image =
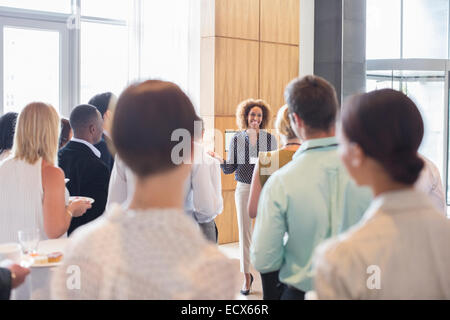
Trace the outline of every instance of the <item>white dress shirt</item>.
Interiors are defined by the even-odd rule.
[[[172,209],[124,210],[116,204],[111,210],[93,222],[76,230],[67,249],[63,265],[55,271],[51,284],[53,299],[170,299],[233,299],[239,287],[239,274],[232,261],[219,252],[218,248],[203,237],[195,223],[180,210]],[[73,265],[80,274],[80,289],[68,288],[69,278],[68,270],[74,270]]]
[[[129,203],[134,192],[135,184],[135,178],[132,172],[116,154],[113,167],[110,178],[109,186],[107,203],[106,204],[106,208],[109,208],[113,203],[124,204],[125,206]]]
[[[84,145],[88,146],[95,155],[96,157],[100,158],[101,156],[101,152],[93,145],[87,141],[80,139],[76,138],[72,138],[71,141],[72,141],[84,144]]]
[[[402,191],[386,192],[375,198],[360,223],[346,233],[319,246],[316,251],[314,259],[315,271],[315,289],[319,299],[450,299],[450,222],[434,206],[426,195],[414,189],[407,189]]]
[[[435,164],[429,159],[422,155],[421,157],[424,161],[424,166],[418,179],[415,184],[416,189],[421,191],[428,195],[437,208],[447,217],[447,208],[445,195],[443,186],[439,171]]]
[[[221,183],[221,173],[220,164],[218,160],[211,157],[206,153],[202,145],[198,143],[194,143],[195,151],[195,158],[191,173],[186,183],[186,190],[185,207],[186,213],[194,218],[199,223],[207,223],[213,221],[217,215],[221,213],[223,209],[223,203]]]
[[[212,221],[223,209],[223,200],[221,192],[221,180],[220,165],[218,161],[207,154],[201,144],[195,143],[195,156],[191,174],[186,181],[185,211],[199,223],[206,223]],[[135,184],[135,178],[132,172],[123,162],[120,158],[116,155],[114,164],[110,180],[107,204],[107,208],[114,203],[122,204],[125,206],[129,203],[134,192]]]

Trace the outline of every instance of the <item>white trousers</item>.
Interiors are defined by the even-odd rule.
[[[235,200],[239,233],[240,262],[240,271],[244,273],[250,273],[250,247],[252,235],[252,222],[249,216],[247,208],[249,199],[250,188],[250,184],[238,182],[235,192]]]

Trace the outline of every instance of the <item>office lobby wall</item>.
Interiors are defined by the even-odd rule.
[[[243,100],[250,98],[264,99],[270,104],[274,115],[284,103],[284,88],[290,80],[299,75],[299,50],[300,0],[201,0],[201,73],[200,114],[205,120],[207,128],[216,128],[214,150],[225,157],[225,130],[237,130],[235,114],[237,105]],[[216,219],[219,232],[219,244],[239,241],[234,196],[235,186],[234,175],[222,175],[222,184],[224,203],[224,210]]]

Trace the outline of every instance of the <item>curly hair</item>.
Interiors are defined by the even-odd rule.
[[[270,107],[267,102],[261,99],[248,99],[243,101],[237,106],[236,115],[236,119],[237,125],[240,130],[244,130],[248,128],[248,117],[250,110],[254,107],[260,107],[263,113],[262,121],[260,125],[260,129],[266,129],[268,126],[271,119],[271,111]]]

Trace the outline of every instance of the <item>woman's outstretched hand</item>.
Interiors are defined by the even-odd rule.
[[[221,163],[219,164],[223,164],[224,163],[224,159],[221,157],[216,153],[212,151],[208,151],[207,153],[212,157],[216,159]]]

